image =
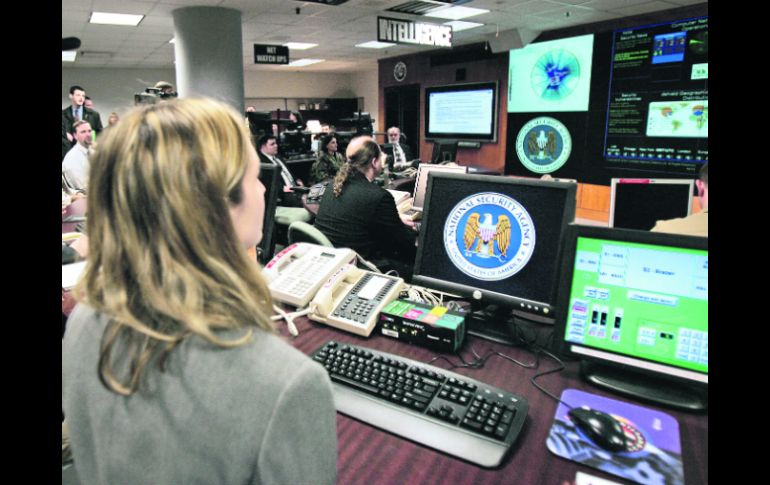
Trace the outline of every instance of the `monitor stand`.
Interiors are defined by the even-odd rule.
[[[520,346],[526,344],[522,339],[524,331],[529,338],[535,332],[535,339],[539,340],[538,336],[540,332],[536,328],[540,322],[525,317],[520,313],[507,306],[493,304],[482,307],[474,302],[471,312],[466,317],[466,327],[469,334],[509,346]]]
[[[593,362],[581,361],[581,374],[585,380],[597,386],[601,387],[642,400],[648,401],[687,411],[704,411],[708,409],[708,392],[707,387],[701,388],[652,376],[631,370],[607,366]]]

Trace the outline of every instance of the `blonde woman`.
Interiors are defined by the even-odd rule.
[[[246,249],[261,241],[265,190],[258,179],[259,161],[239,115],[221,102],[205,99],[183,99],[137,108],[105,133],[92,160],[88,209],[89,257],[84,275],[74,292],[80,302],[69,319],[63,343],[63,406],[69,429],[74,459],[81,483],[332,484],[336,478],[336,420],[330,382],[324,369],[276,336],[270,322],[271,298],[258,266],[246,256]]]

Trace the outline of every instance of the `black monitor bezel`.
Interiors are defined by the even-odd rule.
[[[610,198],[609,227],[616,227],[615,221],[619,186],[623,186],[632,184],[661,186],[659,185],[672,185],[688,187],[689,194],[686,205],[686,213],[680,217],[690,216],[692,212],[693,196],[695,189],[695,180],[691,179],[658,177],[654,178],[637,178],[623,177],[621,178],[612,178],[610,186]],[[634,228],[620,227],[624,229],[632,229]]]
[[[424,95],[425,120],[424,127],[424,136],[426,140],[451,140],[474,141],[496,143],[498,139],[499,122],[498,122],[500,106],[498,81],[490,81],[432,86],[425,88]],[[453,133],[444,133],[431,131],[430,120],[430,94],[437,92],[458,92],[479,90],[481,89],[492,89],[493,93],[493,107],[491,133],[487,134],[465,133],[461,132]]]
[[[272,258],[275,246],[275,214],[277,206],[277,202],[283,186],[281,179],[280,167],[271,163],[260,163],[260,179],[266,188],[265,197],[265,208],[263,220],[263,231],[262,239],[257,246],[257,261],[264,265]],[[272,177],[269,187],[263,182],[268,177]]]
[[[704,237],[596,226],[587,226],[576,224],[570,224],[565,232],[558,278],[554,332],[554,350],[566,358],[576,359],[609,367],[655,377],[671,382],[682,383],[696,388],[707,389],[708,383],[649,369],[641,366],[625,364],[621,362],[573,352],[572,347],[577,346],[596,350],[607,354],[620,356],[631,361],[653,364],[660,367],[698,374],[705,374],[700,372],[633,356],[569,342],[564,337],[565,333],[574,268],[575,253],[579,237],[610,240],[702,250],[708,250],[708,239]],[[705,373],[707,379],[709,373]]]
[[[452,140],[442,139],[433,141],[433,148],[430,163],[433,164],[441,164],[447,162],[455,162],[457,158],[458,142],[457,140]],[[443,160],[443,153],[448,152],[452,154],[452,160]],[[446,146],[450,149],[445,150]]]
[[[540,317],[553,316],[554,306],[558,284],[555,280],[551,292],[550,302],[537,301],[505,294],[481,288],[464,285],[427,276],[420,274],[422,267],[422,250],[425,246],[425,239],[430,229],[426,224],[430,223],[430,202],[434,184],[436,179],[446,178],[467,181],[474,181],[523,186],[537,186],[565,190],[567,203],[562,216],[562,230],[557,246],[557,266],[554,272],[554,278],[558,277],[558,261],[561,256],[565,231],[570,222],[574,221],[576,206],[575,202],[577,190],[576,184],[572,183],[515,178],[502,176],[446,172],[437,172],[429,174],[427,183],[422,222],[418,243],[418,249],[415,261],[412,280],[414,284],[448,292],[458,294],[483,304],[493,304],[509,306],[514,310]]]

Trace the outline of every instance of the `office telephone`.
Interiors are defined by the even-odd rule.
[[[337,270],[320,289],[310,304],[310,313],[307,318],[368,338],[376,325],[379,313],[386,305],[397,298],[404,285],[404,280],[393,276],[362,270],[353,265],[344,265]]]
[[[269,289],[274,300],[300,307],[306,306],[324,283],[344,265],[350,263],[354,264],[357,257],[356,253],[350,249],[326,247],[308,243],[295,243],[276,254],[264,267],[263,274],[267,280]]]

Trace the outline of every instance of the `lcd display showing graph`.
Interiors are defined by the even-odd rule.
[[[614,31],[611,73],[605,137],[604,154],[609,168],[623,168],[686,173],[696,171],[708,158],[709,107],[708,98],[708,17],[703,17]]]
[[[509,54],[509,73],[508,112],[515,113],[587,111],[589,101],[594,35],[587,35],[530,44],[523,48],[511,50]]]

